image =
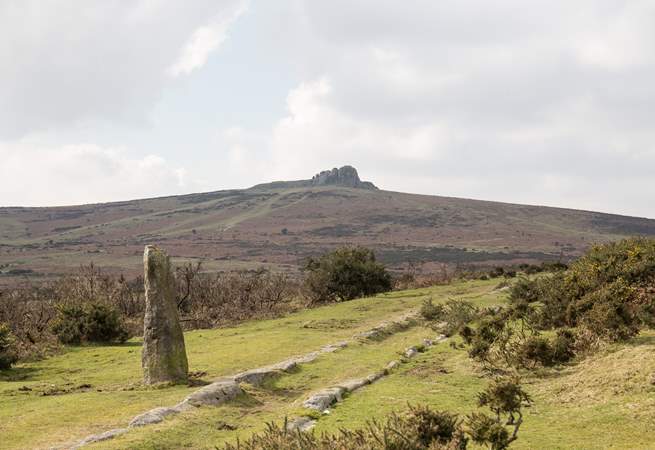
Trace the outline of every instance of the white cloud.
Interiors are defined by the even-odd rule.
[[[7,144],[0,144],[0,159],[4,163],[0,165],[1,195],[2,199],[10,199],[12,205],[49,206],[114,201],[182,193],[195,187],[187,184],[185,170],[180,167],[173,167],[158,155],[148,155],[142,158],[132,158],[125,149],[104,148],[91,144],[66,145],[57,148],[53,148],[34,142],[24,140]]]
[[[231,14],[222,14],[214,18],[209,24],[198,27],[193,33],[183,48],[178,58],[173,65],[169,67],[168,72],[171,76],[176,77],[182,75],[187,75],[205,65],[211,53],[220,47],[220,46],[227,38],[229,28],[247,9],[247,3],[237,4],[237,6]]]

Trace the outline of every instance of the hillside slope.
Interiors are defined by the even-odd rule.
[[[655,235],[655,220],[574,210],[402,193],[378,190],[370,183],[362,182],[356,187],[340,184],[321,184],[307,180],[295,182],[277,182],[242,190],[230,190],[170,197],[91,205],[45,208],[0,208],[0,271],[4,280],[31,271],[43,274],[61,273],[92,261],[101,266],[138,273],[143,244],[155,242],[162,244],[174,256],[184,259],[204,259],[209,269],[251,268],[271,264],[284,270],[294,270],[302,259],[338,245],[355,243],[375,247],[381,259],[393,266],[408,262],[490,264],[501,262],[537,261],[578,256],[590,243],[612,240],[631,235]]]

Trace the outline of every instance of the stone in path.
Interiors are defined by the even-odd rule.
[[[156,246],[147,245],[144,252],[144,272],[146,307],[144,321],[144,341],[142,355],[142,364],[144,375],[144,381],[147,385],[166,382],[179,383],[187,383],[188,365],[183,333],[179,321],[177,309],[175,283],[168,255]]]

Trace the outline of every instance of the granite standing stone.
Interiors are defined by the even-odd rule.
[[[175,281],[172,272],[169,258],[165,252],[155,246],[147,245],[144,252],[144,273],[146,307],[144,321],[144,340],[142,356],[142,363],[145,385],[170,382],[175,383],[183,383],[187,381],[188,365],[183,333],[179,321],[176,302]]]

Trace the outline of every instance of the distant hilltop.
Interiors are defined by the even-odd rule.
[[[338,186],[362,189],[375,190],[379,190],[372,182],[360,180],[357,170],[353,167],[346,164],[344,167],[322,171],[311,178],[307,180],[287,181],[280,181],[256,185],[252,188],[284,188],[301,187],[324,186]]]

